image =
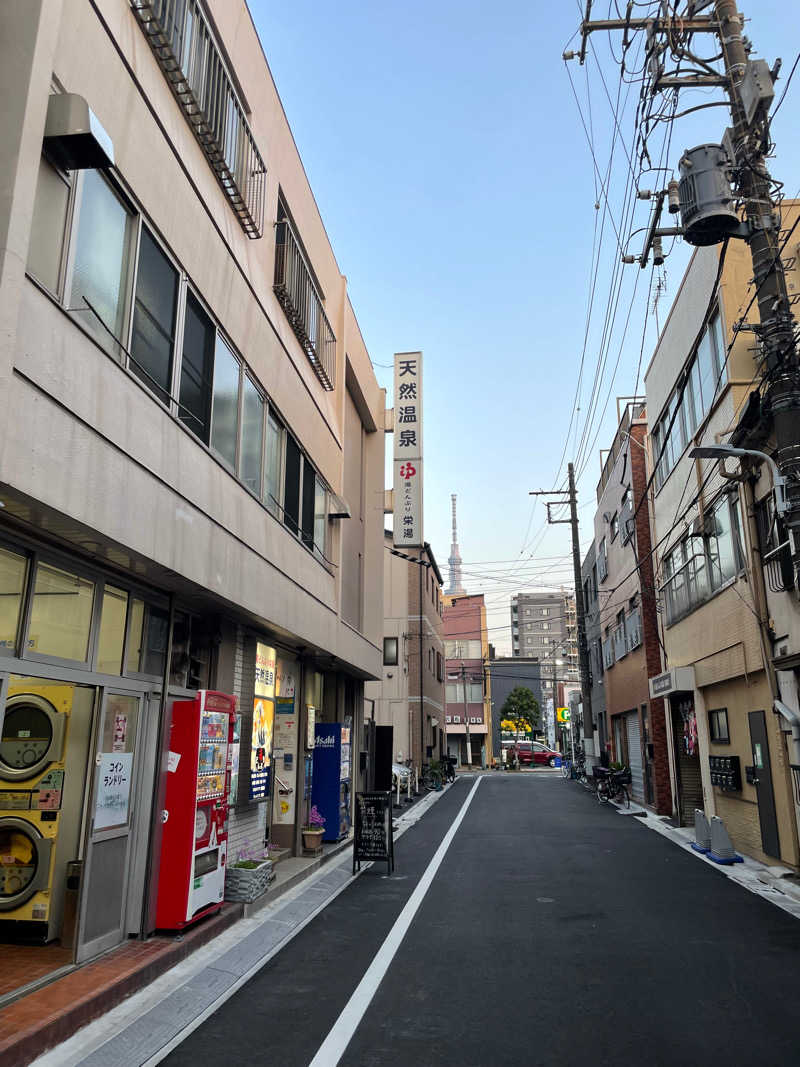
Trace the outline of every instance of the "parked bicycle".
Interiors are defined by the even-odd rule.
[[[596,796],[599,803],[607,803],[612,800],[618,803],[625,808],[630,808],[630,797],[627,786],[632,782],[630,768],[624,767],[615,771],[600,767],[594,769]]]

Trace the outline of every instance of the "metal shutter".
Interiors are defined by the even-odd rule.
[[[625,715],[628,749],[628,756],[632,779],[631,790],[632,797],[640,802],[644,802],[644,772],[642,756],[641,735],[638,713],[635,712]]]

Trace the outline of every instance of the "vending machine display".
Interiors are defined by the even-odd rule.
[[[350,795],[351,761],[350,728],[338,723],[317,723],[315,729],[315,742],[313,758],[312,801],[326,820],[322,841],[338,841],[348,833],[351,824]]]
[[[236,701],[233,696],[203,690],[195,700],[177,702],[173,705],[168,762],[166,799],[163,820],[156,921],[159,928],[174,929],[183,927],[220,907],[223,899],[227,848],[227,797],[230,781],[230,756],[234,730]]]

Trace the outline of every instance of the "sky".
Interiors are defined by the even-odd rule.
[[[685,148],[720,139],[728,120],[727,108],[707,108],[671,124],[657,123],[647,142],[651,163],[667,169],[644,175],[633,151],[641,35],[626,55],[627,81],[620,80],[620,34],[592,34],[585,66],[562,61],[563,49],[579,47],[580,3],[533,0],[408,0],[404,3],[249,0],[251,12],[375,368],[391,407],[393,353],[424,351],[425,533],[445,577],[450,545],[450,494],[456,492],[464,585],[469,593],[485,593],[491,639],[501,654],[510,654],[510,597],[514,592],[573,585],[569,525],[547,526],[544,503],[528,491],[563,487],[567,460],[576,461],[582,553],[591,540],[601,448],[610,446],[618,420],[616,398],[643,392],[642,378],[691,251],[676,241],[663,269],[617,268],[621,246],[638,254],[650,205],[631,196],[627,178],[634,169],[640,188],[663,188]],[[745,29],[759,58],[784,60],[776,101],[800,49],[800,24],[787,0],[759,0]],[[800,192],[800,69],[772,125],[777,152],[770,169],[790,197]],[[723,98],[717,90],[681,94],[679,109]],[[606,4],[594,4],[594,18],[607,17]]]

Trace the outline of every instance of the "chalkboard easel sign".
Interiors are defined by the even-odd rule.
[[[355,828],[353,862],[353,874],[361,865],[361,861],[386,861],[388,865],[388,873],[392,874],[394,867],[392,809],[392,793],[382,792],[361,792],[355,794]]]

